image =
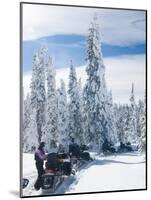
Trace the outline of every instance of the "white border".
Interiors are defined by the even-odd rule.
[[[0,193],[1,199],[9,199],[9,200],[18,198],[17,194],[19,189],[19,0],[6,0],[1,2],[0,11],[0,56],[0,93],[1,91],[0,100],[0,142],[1,140],[0,149],[0,189]],[[117,7],[140,9],[148,9],[148,49],[151,49],[150,45],[151,43],[151,7],[148,0],[138,1],[140,0],[124,0],[120,1],[116,0],[92,0],[50,0],[52,1],[45,0],[45,3],[70,4],[91,6],[112,7]],[[124,199],[122,200],[131,199],[138,199],[136,200],[148,199],[151,194],[151,187],[149,186],[151,178],[150,173],[148,173],[148,191],[145,191],[113,193],[82,195],[65,196],[53,197],[45,197],[45,199],[51,198],[54,199],[74,200],[75,199],[80,200],[84,199],[105,200],[112,199],[110,200]],[[150,71],[149,66],[150,61],[151,57],[149,50],[148,53],[148,114],[148,143],[151,139],[150,134],[151,127],[149,123],[151,120],[149,115],[150,113],[151,92],[149,90],[151,84],[149,78]],[[148,165],[148,169],[150,169],[151,158],[151,151],[150,144],[148,144]],[[33,0],[32,2],[36,2],[38,1]],[[44,197],[37,199],[44,199]]]

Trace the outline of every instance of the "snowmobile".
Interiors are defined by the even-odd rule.
[[[113,144],[106,139],[105,139],[103,144],[102,147],[102,151],[104,156],[106,156],[111,155],[116,153],[116,149]]]
[[[42,177],[42,186],[41,186],[43,194],[44,193],[53,193],[62,182],[64,181],[65,177],[70,176],[71,174],[71,163],[69,159],[67,154],[63,154],[51,153],[48,155],[47,161],[45,165],[45,172]]]
[[[90,156],[89,152],[82,150],[78,156],[72,155],[71,154],[69,155],[65,153],[60,154],[56,153],[52,153],[48,154],[47,161],[45,165],[45,172],[42,177],[42,186],[41,186],[43,194],[44,193],[53,193],[58,188],[60,184],[62,184],[65,179],[66,178],[71,175],[75,175],[81,166],[89,161],[92,161],[92,159]]]
[[[136,145],[135,147],[130,144],[132,143],[128,142],[125,144],[122,142],[121,141],[119,148],[118,149],[118,153],[122,153],[133,152],[134,150],[138,150],[138,148]]]
[[[42,177],[42,193],[51,193],[55,192],[55,191],[59,185],[63,182],[64,178],[62,173],[60,172],[56,172],[52,170],[46,170],[44,175]]]
[[[70,159],[72,167],[72,174],[76,174],[76,173],[80,168],[81,167],[85,164],[86,164],[90,161],[94,161],[93,160],[90,156],[90,153],[86,150],[88,150],[88,146],[87,148],[86,145],[81,145],[83,146],[80,146],[78,151],[76,152],[79,152],[75,154],[73,150],[73,153],[70,153]]]
[[[115,155],[115,153],[117,153],[114,147],[113,147],[103,150],[103,155],[106,156]]]
[[[78,146],[80,145],[75,144],[71,144],[70,146],[69,144],[69,154],[74,157],[75,157],[79,160],[81,160],[88,161],[93,159],[91,158],[89,153],[88,150],[89,149],[88,146],[84,145]]]

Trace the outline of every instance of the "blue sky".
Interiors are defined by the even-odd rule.
[[[76,66],[80,66],[85,64],[86,50],[86,37],[81,35],[75,35],[71,34],[69,35],[57,35],[46,37],[44,37],[39,39],[26,41],[23,42],[23,61],[24,71],[26,71],[31,70],[32,62],[32,58],[33,54],[39,50],[43,45],[48,47],[49,51],[48,53],[51,55],[55,63],[55,67],[58,68],[67,67],[71,58]],[[100,46],[101,49],[104,57],[116,56],[125,55],[144,54],[145,52],[145,44],[143,43],[134,44],[129,46],[123,46],[111,45],[102,43]]]

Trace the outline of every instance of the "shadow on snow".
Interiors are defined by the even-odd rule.
[[[128,164],[126,165],[140,164],[145,163],[145,161],[137,162],[130,162],[118,161],[110,159],[105,159],[103,160],[96,160],[95,164],[93,165],[101,165],[114,164],[112,163],[117,164]]]

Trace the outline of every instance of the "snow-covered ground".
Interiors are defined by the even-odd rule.
[[[82,167],[81,169],[75,176],[71,176],[65,179],[64,183],[56,190],[55,194],[75,193],[86,192],[109,191],[120,190],[137,189],[141,189],[145,188],[145,156],[137,153],[127,153],[123,154],[115,155],[103,157],[105,156],[100,157],[96,156],[94,161]],[[30,181],[29,185],[23,191],[24,196],[40,195],[44,195],[41,190],[35,191],[33,186],[36,180],[37,176],[34,160],[34,156],[31,154],[23,154],[23,174],[24,178],[28,178]]]

